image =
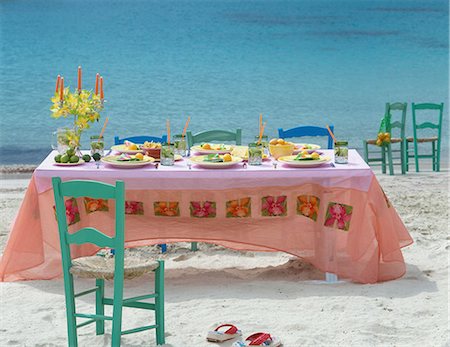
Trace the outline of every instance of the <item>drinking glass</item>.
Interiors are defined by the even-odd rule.
[[[174,165],[175,158],[174,154],[175,152],[175,148],[173,144],[163,144],[161,147],[160,161],[161,165],[167,166],[171,166]]]
[[[348,162],[348,141],[336,141],[334,150],[335,156],[335,163],[340,164],[347,164]]]
[[[264,154],[269,155],[269,145],[268,147],[269,142],[268,135],[263,135],[261,138],[261,142],[263,149]],[[259,138],[259,136],[255,136],[255,142],[258,142]]]
[[[104,153],[104,149],[105,145],[103,136],[99,137],[100,136],[91,136],[90,139],[90,151],[91,155],[98,153],[103,157]]]
[[[185,136],[179,135],[174,135],[173,138],[174,138],[174,142],[175,154],[181,155],[182,157],[186,157],[187,155],[187,145]]]
[[[69,148],[71,143],[71,140],[74,136],[74,132],[72,129],[68,128],[59,128],[54,132],[52,134],[52,143],[51,145],[52,149],[57,150],[60,154],[64,154]]]
[[[262,143],[250,143],[248,146],[248,164],[251,165],[261,165],[262,163],[263,151],[263,147]]]

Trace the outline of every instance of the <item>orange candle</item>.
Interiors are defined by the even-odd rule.
[[[100,97],[102,101],[104,98],[103,82],[103,77],[100,77]]]
[[[95,95],[98,95],[99,83],[99,73],[96,74],[95,87]]]
[[[56,93],[58,93],[60,81],[61,78],[59,74],[57,77],[55,92]]]
[[[63,101],[64,99],[64,79],[62,76],[60,79],[60,101]]]
[[[78,91],[81,92],[82,86],[82,70],[80,65],[78,68]]]

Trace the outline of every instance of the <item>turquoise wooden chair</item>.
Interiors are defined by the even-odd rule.
[[[390,175],[394,175],[394,165],[400,165],[402,174],[406,174],[406,160],[405,156],[406,144],[406,121],[407,103],[395,102],[397,103],[386,103],[385,108],[385,116],[388,122],[387,129],[391,136],[391,140],[390,144],[380,147],[376,145],[376,139],[363,140],[364,158],[367,163],[372,166],[381,165],[382,169],[382,173],[386,173],[386,169],[388,165]],[[377,146],[377,150],[373,151],[369,149],[369,145]],[[392,147],[395,144],[400,144],[400,148],[396,149]],[[372,157],[370,156],[375,153],[379,154],[381,156]],[[398,153],[398,156],[393,156],[393,154]],[[379,162],[381,164],[372,164],[375,163]]]
[[[114,136],[114,141],[115,145],[119,145],[124,143],[125,141],[129,141],[135,143],[143,143],[147,141],[150,142],[159,142],[163,143],[167,142],[167,135],[163,135],[162,137],[146,136],[134,136],[123,138],[119,138],[119,136]]]
[[[433,171],[440,171],[441,134],[444,104],[444,103],[439,104],[425,103],[418,104],[412,103],[413,129],[413,138],[407,138],[405,153],[406,163],[406,170],[409,170],[409,158],[414,157],[415,161],[416,172],[419,172],[419,159],[426,158],[432,158],[432,167]],[[418,131],[425,129],[432,129],[437,131],[437,136],[427,137],[419,137]],[[431,154],[419,154],[419,143],[431,143]],[[427,112],[428,116],[432,116],[431,113],[435,113],[435,120],[437,117],[437,122],[427,121],[418,124],[419,112],[422,117]],[[414,145],[414,155],[410,154],[408,143],[412,142]]]
[[[324,136],[328,137],[327,145],[328,149],[333,149],[333,140],[327,129],[328,128],[324,128],[315,126],[301,126],[285,130],[281,128],[278,129],[278,137],[284,139],[289,138],[309,136],[315,137],[316,136]],[[334,128],[332,124],[329,129],[334,133]]]
[[[151,142],[155,142],[166,143],[167,141],[167,135],[163,135],[162,137],[157,137],[144,135],[142,136],[134,136],[123,138],[119,138],[119,136],[115,136],[114,139],[114,144],[117,145],[123,144],[126,141],[128,141],[139,144],[145,143],[146,141]],[[161,252],[164,253],[167,251],[167,245],[165,244],[161,244],[159,245],[161,248]]]
[[[124,256],[125,192],[123,181],[117,181],[115,186],[99,182],[74,180],[62,183],[59,177],[52,178],[60,241],[64,282],[69,347],[77,347],[77,329],[84,326],[96,322],[96,335],[104,334],[104,320],[112,320],[112,346],[116,347],[121,345],[121,335],[133,333],[156,328],[156,341],[158,345],[165,344],[164,319],[164,262]],[[106,235],[95,228],[85,227],[73,233],[68,233],[68,227],[66,221],[66,211],[64,197],[84,197],[86,196],[97,199],[106,199],[115,200],[115,235],[111,237]],[[155,293],[123,299],[123,288],[124,278],[132,278],[153,271],[155,272]],[[151,310],[155,311],[155,324],[122,331],[122,307],[130,307]],[[95,256],[72,259],[70,245],[90,243],[102,247],[108,247],[115,250],[114,258]],[[95,314],[78,313],[75,304],[75,298],[95,292],[96,300],[96,309]],[[73,275],[81,277],[97,279],[95,288],[78,293],[74,292]],[[114,291],[113,298],[104,297],[104,279],[114,279]],[[104,305],[113,305],[113,312],[111,317],[104,314]],[[154,303],[141,302],[143,299],[154,298]],[[77,324],[77,318],[87,318],[87,321]]]
[[[235,132],[224,130],[215,130],[205,131],[194,134],[193,135],[191,131],[187,131],[186,135],[188,148],[190,149],[193,145],[200,143],[215,141],[222,141],[233,142],[237,145],[242,145],[242,130],[238,128]],[[191,242],[191,251],[198,251],[198,246],[197,242]]]

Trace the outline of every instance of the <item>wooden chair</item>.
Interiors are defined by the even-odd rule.
[[[96,335],[104,334],[104,320],[112,320],[112,339],[111,346],[116,347],[121,345],[121,335],[133,333],[156,328],[156,341],[158,345],[165,343],[164,322],[164,261],[157,261],[124,255],[125,193],[123,181],[117,181],[115,186],[99,182],[74,180],[62,183],[58,176],[52,179],[60,240],[64,281],[69,347],[77,347],[77,328],[96,322]],[[68,227],[66,221],[66,211],[64,197],[84,197],[86,196],[97,199],[104,199],[115,200],[115,234],[112,238],[92,227],[85,227],[73,233],[68,233]],[[155,272],[155,293],[123,299],[123,288],[124,278],[132,278],[152,271]],[[130,307],[151,310],[155,311],[155,324],[122,331],[122,307]],[[115,250],[114,258],[107,258],[98,256],[84,257],[72,260],[70,245],[89,243],[102,247],[108,247]],[[95,293],[96,299],[96,310],[94,315],[76,312],[75,298],[90,293]],[[88,278],[96,278],[96,287],[79,293],[74,292],[73,275]],[[104,279],[114,279],[114,291],[113,298],[104,298]],[[104,305],[113,305],[113,311],[112,316],[104,315]],[[155,303],[147,303],[140,300],[154,298]],[[88,318],[85,322],[77,324],[77,318]]]
[[[235,142],[236,145],[242,145],[242,130],[237,128],[235,132],[224,130],[213,130],[205,131],[194,134],[193,135],[191,131],[187,131],[186,136],[187,140],[187,144],[189,149],[194,145],[199,143],[215,141],[226,141]],[[198,251],[198,246],[197,242],[191,242],[191,251]]]
[[[324,128],[315,126],[301,126],[293,128],[286,130],[284,130],[281,128],[278,129],[278,136],[283,139],[288,138],[298,137],[311,136],[328,136],[328,141],[327,145],[328,149],[333,149],[333,140],[327,129],[328,128]],[[332,124],[329,129],[334,133],[334,126]]]
[[[115,145],[119,145],[124,143],[124,141],[128,141],[136,143],[144,143],[145,141],[152,142],[159,142],[163,143],[167,142],[167,135],[163,135],[162,137],[146,136],[133,136],[124,138],[120,138],[117,136],[114,137],[114,141]]]
[[[386,167],[389,166],[389,171],[390,175],[394,175],[394,165],[400,165],[402,174],[406,174],[406,160],[405,156],[406,144],[406,135],[405,131],[406,123],[406,119],[407,103],[395,102],[397,103],[386,103],[385,108],[385,116],[388,120],[387,129],[391,137],[390,144],[379,147],[380,151],[369,151],[369,145],[376,146],[376,139],[363,140],[364,156],[365,161],[370,165],[374,166],[372,162],[381,162],[382,172],[386,174]],[[399,143],[401,147],[398,149],[393,149],[391,145]],[[380,153],[380,157],[371,158],[369,154]],[[393,157],[392,153],[399,153],[399,157]],[[395,131],[399,135],[393,133]]]
[[[408,138],[406,142],[405,156],[406,160],[406,170],[409,170],[409,158],[414,157],[415,161],[416,172],[419,172],[419,159],[424,158],[432,158],[432,167],[433,171],[440,171],[441,134],[444,104],[423,103],[419,104],[412,103],[413,129],[413,138]],[[433,113],[433,112],[437,114],[438,120],[437,122],[428,121],[418,124],[418,114],[424,115],[426,113]],[[419,154],[418,149],[418,143],[431,143],[431,154]],[[437,129],[437,136],[429,137],[419,137],[418,130],[427,129]],[[411,141],[414,145],[414,154],[410,155],[408,145]]]
[[[119,138],[119,136],[115,136],[114,139],[114,144],[117,145],[123,144],[125,141],[129,141],[135,143],[141,144],[147,142],[145,141],[151,142],[155,142],[166,143],[167,141],[167,135],[163,135],[161,138],[157,137],[145,135],[141,136],[134,136],[123,138]],[[164,253],[167,251],[167,245],[165,244],[161,244],[159,245],[161,248],[161,252]]]

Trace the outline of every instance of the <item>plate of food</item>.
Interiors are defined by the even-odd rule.
[[[278,161],[289,166],[293,167],[302,168],[317,167],[322,165],[327,164],[331,161],[330,157],[320,155],[316,152],[310,154],[305,151],[296,155],[286,156],[278,158]]]
[[[244,161],[248,161],[248,147],[246,146],[235,146],[230,153],[233,156],[241,157]],[[266,155],[268,154],[263,153],[262,159],[265,160],[269,160],[269,157]]]
[[[295,145],[293,154],[296,154],[300,152],[305,150],[311,153],[321,148],[321,146],[315,144],[297,143]]]
[[[119,168],[133,168],[145,166],[151,164],[156,160],[152,157],[146,156],[141,153],[138,153],[134,155],[123,153],[119,155],[112,155],[101,158],[101,161],[106,164]]]
[[[53,164],[57,166],[75,166],[80,165],[85,163],[85,162],[82,157],[75,154],[75,150],[74,149],[70,149],[65,152],[65,153],[61,154],[57,154],[54,158],[54,162]]]
[[[222,155],[217,153],[215,154],[211,154],[191,157],[189,160],[194,164],[204,168],[226,168],[231,167],[243,161],[242,157],[233,156],[228,153]]]
[[[78,159],[80,160],[77,162],[65,162],[67,163],[59,162],[54,162],[53,165],[60,166],[75,166],[80,165],[85,163],[86,162],[82,159]]]
[[[199,154],[222,154],[229,153],[233,150],[233,146],[229,145],[221,144],[206,143],[202,143],[204,144],[193,146],[191,147],[191,151],[195,152]]]
[[[119,145],[115,145],[111,147],[111,150],[121,153],[130,154],[144,153],[143,144],[136,144],[132,142],[128,141],[124,141],[124,143]]]

